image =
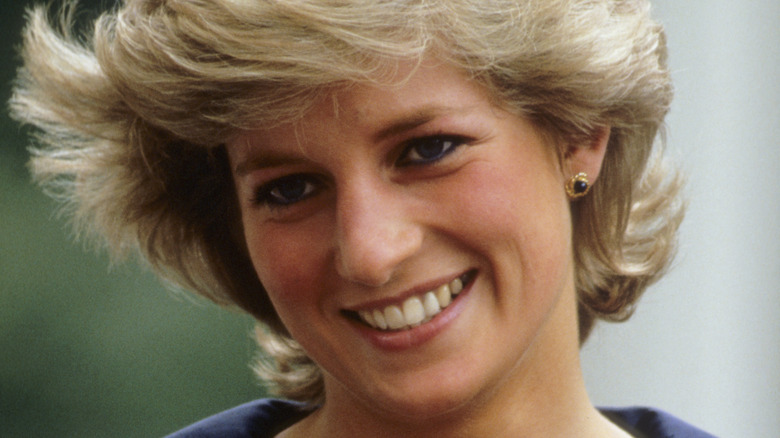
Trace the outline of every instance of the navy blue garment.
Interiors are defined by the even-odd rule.
[[[669,414],[660,410],[643,407],[632,407],[630,408],[599,408],[602,414],[633,436],[639,438],[715,438],[715,436],[696,428]]]
[[[170,438],[271,438],[311,413],[302,404],[276,399],[261,399],[237,407],[205,419],[166,437]],[[714,436],[691,426],[663,411],[639,407],[632,408],[615,408],[601,409],[602,413],[629,433],[638,438],[714,438]]]
[[[271,438],[303,418],[311,412],[301,404],[285,400],[271,399],[262,399],[244,404],[202,420],[166,437],[169,438]]]

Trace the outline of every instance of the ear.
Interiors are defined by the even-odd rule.
[[[562,166],[564,182],[569,180],[573,176],[579,173],[586,173],[591,186],[598,179],[609,140],[611,131],[610,126],[606,126],[596,131],[593,136],[587,141],[583,143],[569,145],[564,155],[563,166]]]

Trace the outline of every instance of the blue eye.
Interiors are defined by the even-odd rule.
[[[315,177],[305,174],[294,174],[271,181],[263,185],[257,190],[253,199],[254,203],[258,205],[264,205],[272,207],[279,206],[288,206],[306,199],[314,195],[319,188]]]
[[[454,151],[460,146],[466,143],[467,139],[457,136],[431,136],[412,140],[408,142],[406,147],[397,161],[397,164],[402,166],[411,165],[422,165],[438,161]]]

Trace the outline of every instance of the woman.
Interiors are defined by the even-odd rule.
[[[67,32],[55,33],[41,9],[31,12],[23,53],[25,61],[11,105],[17,118],[41,127],[43,147],[36,150],[31,166],[38,180],[69,202],[78,227],[104,240],[115,254],[138,249],[161,276],[221,303],[241,308],[259,320],[258,340],[270,357],[257,370],[286,400],[260,400],[205,420],[174,436],[546,436],[709,436],[664,413],[646,409],[596,410],[586,394],[577,354],[596,319],[627,319],[642,291],[660,276],[673,254],[676,230],[682,215],[677,172],[664,164],[655,141],[672,97],[662,29],[650,19],[645,1],[508,0],[282,1],[238,0],[129,0],[116,11],[99,18],[89,47],[78,44]]]

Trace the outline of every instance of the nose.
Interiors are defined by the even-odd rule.
[[[349,281],[372,287],[380,286],[390,281],[397,267],[417,252],[422,245],[423,235],[422,227],[415,221],[402,192],[382,184],[356,183],[340,191],[337,202],[336,267],[338,274]]]

